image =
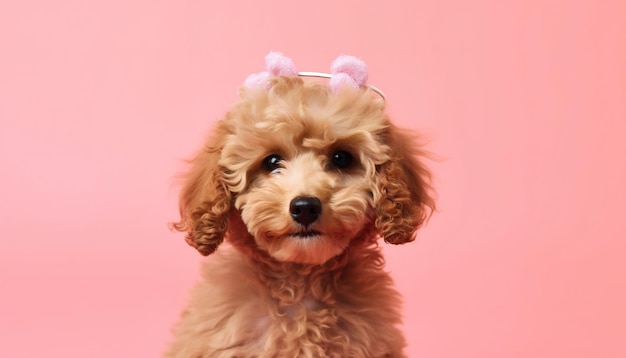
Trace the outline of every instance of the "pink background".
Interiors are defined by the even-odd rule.
[[[277,49],[291,56],[301,70],[325,70],[339,53],[357,54],[368,62],[371,82],[386,92],[390,113],[399,124],[430,134],[430,148],[443,158],[434,164],[440,209],[415,244],[386,248],[388,265],[405,297],[406,332],[410,357],[626,357],[626,67],[626,1],[479,0],[475,1],[313,1],[239,2],[118,0],[84,1],[19,0],[0,3],[0,357],[155,357],[162,352],[189,289],[197,281],[200,256],[184,244],[182,235],[169,232],[165,223],[177,219],[175,175],[183,168],[182,161],[198,148],[205,133],[236,98],[237,88],[247,74],[261,70],[265,53]]]

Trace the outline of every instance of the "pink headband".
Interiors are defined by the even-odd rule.
[[[345,55],[339,56],[332,64],[330,69],[332,73],[312,72],[298,72],[292,60],[278,52],[271,52],[265,57],[266,71],[249,75],[242,86],[252,88],[264,88],[269,89],[270,83],[268,80],[273,77],[284,76],[319,77],[330,79],[329,84],[332,91],[337,92],[340,88],[345,87],[357,88],[366,87],[371,89],[385,99],[384,93],[377,88],[366,83],[368,75],[366,64],[361,60],[353,56]]]

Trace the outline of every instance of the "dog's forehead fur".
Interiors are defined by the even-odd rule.
[[[381,135],[389,123],[384,110],[384,101],[364,90],[347,89],[334,95],[325,84],[314,82],[304,82],[301,78],[279,77],[274,80],[270,90],[242,89],[241,100],[231,111],[226,119],[229,123],[229,134],[238,137],[239,142],[246,142],[269,147],[281,145],[285,147],[295,146],[326,147],[339,141],[364,135],[371,137]]]

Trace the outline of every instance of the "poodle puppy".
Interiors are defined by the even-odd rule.
[[[401,297],[393,287],[392,278],[383,270],[384,262],[378,242],[380,238],[390,244],[403,244],[414,240],[416,233],[435,208],[429,171],[421,161],[425,154],[415,143],[415,138],[389,121],[381,91],[364,83],[362,61],[344,56],[335,62],[329,84],[304,79],[294,69],[290,60],[279,54],[269,54],[268,72],[251,76],[240,91],[240,99],[217,125],[205,145],[193,160],[180,195],[180,221],[173,224],[174,229],[186,233],[186,242],[204,255],[211,255],[203,264],[202,281],[191,293],[189,302],[173,332],[175,338],[164,356],[181,358],[210,357],[268,358],[297,357],[404,357],[405,338],[398,326],[401,322]]]

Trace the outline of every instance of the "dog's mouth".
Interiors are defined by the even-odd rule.
[[[304,239],[322,235],[320,234],[322,233],[316,230],[310,230],[306,229],[308,230],[302,230],[289,234],[290,237],[300,238]]]

